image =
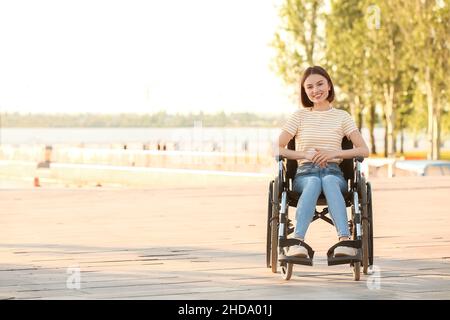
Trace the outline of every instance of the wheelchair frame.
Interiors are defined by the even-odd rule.
[[[288,213],[289,206],[296,207],[299,197],[298,193],[290,190],[297,168],[297,161],[288,159],[277,155],[278,175],[269,184],[266,253],[266,264],[275,274],[280,265],[282,277],[287,281],[291,278],[294,264],[313,266],[312,260],[314,255],[313,249],[303,241],[287,237],[294,232]],[[328,265],[348,264],[352,267],[354,280],[360,280],[360,269],[362,264],[364,274],[368,274],[369,267],[373,265],[373,219],[371,186],[370,182],[366,182],[365,178],[361,170],[362,156],[351,159],[344,159],[340,165],[347,183],[350,181],[350,188],[344,198],[347,207],[351,207],[352,217],[349,224],[352,240],[344,241],[331,247],[327,253]],[[297,244],[302,244],[308,250],[308,258],[286,256],[285,248]],[[334,257],[334,250],[339,244],[357,248],[357,256]],[[329,212],[327,206],[319,213],[316,209],[312,222],[321,219],[334,226],[333,221],[326,216]],[[350,149],[354,147],[351,141],[344,137],[342,141],[342,149]],[[316,205],[328,205],[322,193]],[[288,149],[295,150],[295,137],[288,143]]]

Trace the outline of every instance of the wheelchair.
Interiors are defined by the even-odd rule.
[[[300,197],[299,193],[291,190],[298,165],[297,160],[290,160],[278,155],[275,159],[278,163],[278,175],[269,183],[268,202],[266,260],[267,267],[275,274],[280,266],[283,279],[287,280],[291,278],[294,264],[307,265],[312,266],[314,252],[311,247],[301,240],[287,237],[295,231],[288,216],[289,207],[296,207]],[[328,265],[350,264],[355,282],[360,280],[361,266],[364,274],[368,274],[370,268],[373,264],[373,218],[371,184],[367,182],[361,170],[362,156],[351,159],[345,159],[341,162],[340,166],[349,187],[348,191],[344,195],[346,207],[351,207],[351,218],[348,222],[352,240],[343,241],[331,247],[327,253]],[[316,209],[312,221],[321,219],[334,226],[333,220],[326,216],[329,212],[323,191],[319,197],[316,205],[325,206],[320,213]],[[308,257],[290,257],[286,255],[286,248],[297,244],[302,244],[308,250]],[[339,245],[349,246],[357,249],[357,255],[334,257],[334,249]],[[342,149],[351,149],[354,145],[345,136],[342,141]],[[295,150],[295,136],[288,144],[288,149]]]

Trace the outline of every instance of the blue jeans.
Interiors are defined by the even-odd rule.
[[[330,214],[337,231],[339,237],[346,237],[350,235],[348,226],[346,206],[343,194],[348,191],[348,187],[338,163],[329,163],[327,167],[321,169],[318,165],[311,163],[306,163],[299,167],[293,182],[293,190],[297,192],[301,193],[297,206],[296,215],[296,224],[294,237],[298,238],[305,239],[305,235],[314,215],[316,206],[317,200],[322,191],[326,198]]]

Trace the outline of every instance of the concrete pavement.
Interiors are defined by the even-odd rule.
[[[323,221],[314,222],[309,229],[306,240],[316,252],[313,267],[295,266],[291,281],[285,281],[265,267],[265,245],[268,179],[231,177],[212,185],[206,180],[198,177],[190,179],[175,179],[162,185],[155,183],[145,188],[81,187],[67,187],[56,185],[45,185],[40,188],[32,188],[31,184],[2,182],[0,192],[2,208],[0,215],[0,298],[5,299],[450,299],[450,210],[448,204],[450,185],[450,177],[402,177],[390,179],[372,178],[374,202],[375,266],[373,275],[362,275],[359,282],[353,281],[350,266],[327,266],[326,250],[337,241],[335,230]],[[290,216],[293,217],[295,208],[290,208]]]

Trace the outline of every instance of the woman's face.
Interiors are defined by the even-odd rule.
[[[304,83],[304,88],[307,95],[311,102],[316,103],[322,102],[327,99],[329,93],[330,87],[326,78],[318,74],[310,74],[306,79]]]

